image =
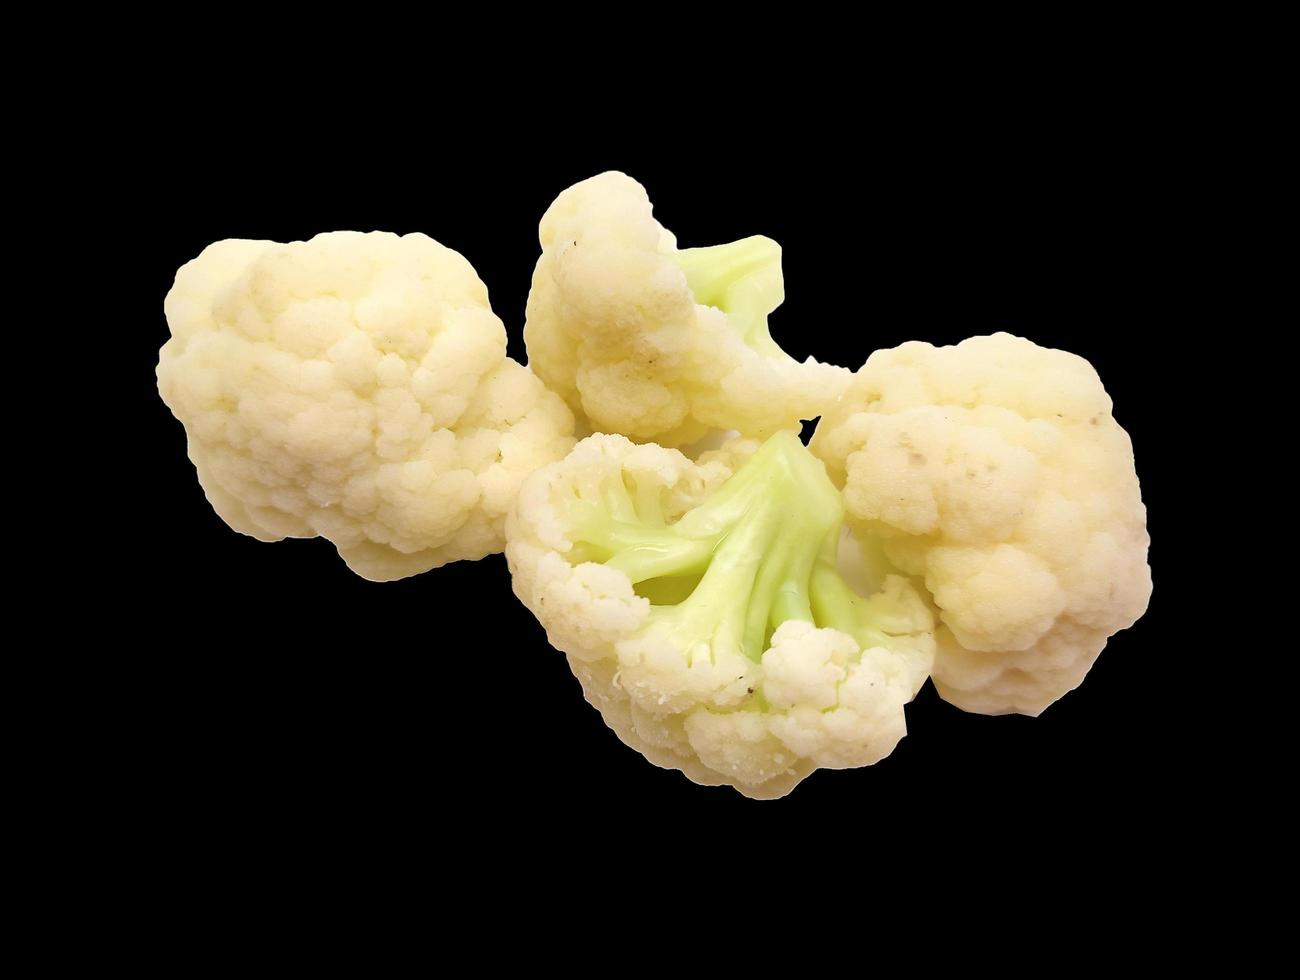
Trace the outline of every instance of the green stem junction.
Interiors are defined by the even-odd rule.
[[[757,662],[779,624],[793,619],[835,628],[851,635],[864,647],[882,635],[864,600],[846,584],[835,567],[843,509],[841,498],[821,464],[792,432],[780,432],[770,438],[710,497],[672,524],[665,521],[659,493],[627,475],[578,489],[574,500],[571,562],[596,561],[620,570],[653,602],[652,617],[677,637],[683,650],[694,651],[705,643],[712,653],[724,645],[738,649]]]

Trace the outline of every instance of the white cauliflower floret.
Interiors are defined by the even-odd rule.
[[[843,513],[839,496],[820,465],[791,433],[779,433],[760,445],[742,439],[693,463],[676,450],[634,444],[622,436],[594,435],[580,442],[565,459],[540,470],[527,481],[507,522],[507,554],[515,592],[544,625],[552,644],[564,651],[589,700],[624,741],[661,766],[676,768],[700,784],[728,784],[758,799],[783,795],[818,766],[838,768],[871,764],[889,753],[904,733],[903,708],[925,680],[934,657],[933,617],[924,600],[903,577],[887,574],[869,599],[857,594],[841,579],[836,562]]]
[[[502,550],[504,518],[525,475],[571,449],[573,420],[563,403],[524,367],[505,357],[505,330],[488,305],[487,290],[464,257],[423,235],[339,232],[296,243],[232,240],[215,243],[181,269],[164,305],[173,337],[161,349],[157,373],[160,395],[187,430],[190,457],[214,510],[234,529],[264,541],[320,536],[331,540],[352,570],[371,580],[391,580]]]
[[[787,622],[773,635],[771,648],[764,656],[764,692],[771,705],[786,712],[772,717],[773,730],[784,744],[824,768],[845,768],[870,765],[889,754],[906,732],[902,707],[914,696],[907,662],[882,646],[860,652],[854,639],[834,630],[816,629],[809,623]]]
[[[820,423],[811,446],[842,490],[849,523],[860,532],[880,537],[890,560],[910,574],[922,576],[941,614],[934,679],[942,697],[972,712],[1036,714],[1080,683],[1112,633],[1132,625],[1145,609],[1151,589],[1145,516],[1128,437],[1111,416],[1111,402],[1093,368],[1082,358],[1002,333],[939,349],[917,341],[871,355],[839,403]]]
[[[761,794],[753,791],[746,794],[767,799],[783,795],[816,767],[812,759],[802,758],[773,733],[773,716],[766,711],[742,710],[727,713],[699,710],[687,716],[683,722],[691,750],[707,769],[739,787],[763,787]]]
[[[849,371],[813,361],[795,362],[770,339],[765,318],[784,299],[779,246],[768,238],[753,238],[714,248],[678,250],[674,236],[655,221],[645,188],[622,173],[608,172],[581,182],[562,192],[545,214],[539,227],[542,252],[533,276],[525,330],[530,366],[594,431],[613,432],[669,446],[685,446],[713,431],[734,431],[761,437],[819,415],[848,383]]]

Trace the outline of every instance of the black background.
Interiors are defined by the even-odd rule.
[[[1076,105],[1064,124],[1036,114],[1004,128],[978,115],[915,121],[904,130],[858,125],[832,130],[790,119],[780,137],[720,131],[666,141],[631,129],[477,130],[472,137],[356,145],[309,130],[252,154],[247,133],[231,144],[180,139],[147,160],[134,207],[146,226],[134,260],[127,395],[139,419],[128,455],[136,469],[139,518],[119,542],[157,571],[148,600],[166,622],[164,647],[137,660],[141,710],[119,722],[130,731],[133,766],[160,791],[159,823],[195,828],[215,854],[237,854],[253,840],[305,853],[317,847],[405,854],[423,862],[459,845],[497,855],[579,854],[599,863],[592,841],[731,841],[743,865],[774,835],[829,834],[884,861],[924,852],[941,862],[991,862],[1003,876],[1030,880],[1120,825],[1130,843],[1159,839],[1179,731],[1163,723],[1169,665],[1162,616],[1171,495],[1159,379],[1178,368],[1164,343],[1173,328],[1163,304],[1172,174],[1147,119],[1098,115]],[[967,715],[942,702],[928,684],[908,710],[909,733],[892,755],[871,769],[816,773],[782,801],[757,803],[652,766],[608,732],[529,612],[512,597],[503,557],[454,565],[393,584],[371,584],[350,573],[323,539],[263,544],[229,530],[208,507],[185,454],[184,431],[158,398],[152,371],[167,331],[161,303],[177,268],[212,241],[232,236],[290,241],[335,229],[422,231],[464,254],[476,266],[509,333],[511,354],[523,360],[522,322],[540,215],[563,187],[606,169],[623,169],[647,186],[658,218],[688,247],[765,233],[783,244],[787,302],[772,318],[772,334],[790,353],[858,367],[871,350],[915,338],[942,344],[1001,329],[1083,355],[1096,366],[1133,441],[1150,521],[1155,592],[1147,617],[1113,639],[1082,687],[1036,718]]]

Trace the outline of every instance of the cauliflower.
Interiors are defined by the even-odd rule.
[[[965,710],[991,714],[1016,712],[1035,715],[1080,683],[1112,633],[1132,625],[1146,609],[1151,590],[1145,517],[1129,437],[1111,416],[1111,402],[1091,365],[1080,357],[1000,333],[940,348],[916,341],[871,355],[838,405],[821,420],[810,447],[843,491],[849,525],[882,540],[886,556],[905,573],[922,576],[940,612],[934,680],[942,697]]]
[[[844,508],[823,467],[792,433],[778,432],[765,442],[738,440],[693,462],[675,449],[635,444],[620,435],[593,435],[581,441],[565,459],[542,468],[526,481],[507,523],[507,555],[515,592],[545,626],[552,645],[565,652],[590,701],[620,737],[656,764],[681,770],[697,783],[730,785],[754,798],[781,797],[817,767],[844,768],[871,764],[888,754],[905,733],[903,709],[927,677],[934,657],[933,616],[922,597],[903,576],[887,575],[868,598],[852,590],[836,567]]]
[[[800,364],[784,353],[768,334],[767,317],[784,299],[780,246],[769,238],[755,237],[716,247],[677,250],[674,236],[655,221],[645,188],[623,173],[607,172],[567,188],[551,205],[539,225],[542,253],[533,275],[524,333],[531,368],[564,399],[590,430],[617,433],[666,446],[684,446],[722,430],[762,437],[820,415],[849,382],[850,371],[810,360]]]
[[[157,372],[160,394],[187,431],[190,457],[212,507],[233,529],[265,541],[320,535],[332,541],[349,567],[369,580],[397,580],[455,560],[480,558],[503,548],[503,520],[525,475],[571,449],[573,418],[562,402],[525,368],[505,356],[505,329],[488,305],[487,290],[464,257],[423,235],[339,232],[296,243],[232,240],[217,242],[180,269],[164,305],[173,337],[161,349]]]

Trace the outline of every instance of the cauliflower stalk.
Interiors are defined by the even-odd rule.
[[[425,236],[340,232],[290,244],[237,240],[217,242],[180,270],[164,305],[173,337],[161,349],[157,373],[160,394],[187,431],[190,456],[212,507],[233,529],[265,541],[320,536],[331,539],[350,568],[370,580],[400,579],[458,559],[477,559],[503,548],[503,520],[525,475],[571,449],[573,418],[563,403],[525,368],[505,356],[505,328],[489,307],[486,289],[464,257]]]
[[[545,626],[552,644],[565,652],[589,699],[623,740],[658,764],[680,769],[698,783],[731,785],[750,797],[780,797],[817,767],[844,768],[871,764],[888,754],[905,732],[903,709],[929,673],[934,652],[932,613],[917,591],[901,576],[886,576],[870,597],[858,595],[836,568],[844,507],[821,465],[792,433],[780,432],[761,444],[737,440],[693,463],[679,452],[610,435],[592,435],[560,462],[542,468],[527,481],[507,526],[507,550],[515,591]]]
[[[562,192],[545,214],[540,225],[541,256],[533,273],[525,331],[530,367],[563,398],[590,430],[622,434],[667,446],[684,446],[725,430],[761,438],[819,415],[849,383],[849,371],[810,359],[796,363],[771,339],[766,318],[784,299],[780,246],[769,238],[753,237],[722,246],[677,250],[675,238],[655,220],[645,188],[622,173],[608,172],[581,182]]]
[[[1035,715],[1081,682],[1112,633],[1132,625],[1147,607],[1151,586],[1145,518],[1129,437],[1111,416],[1111,402],[1091,364],[1079,357],[1003,333],[939,348],[918,341],[872,354],[838,405],[821,421],[810,446],[843,490],[847,519],[857,531],[879,538],[889,559],[909,574],[923,577],[941,617],[934,680],[943,698],[967,710],[992,714],[1015,712]]]

